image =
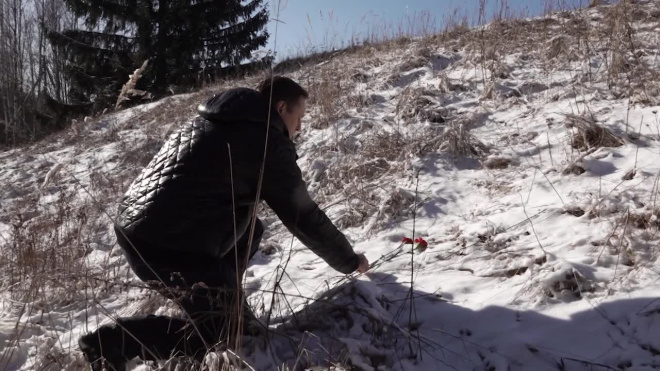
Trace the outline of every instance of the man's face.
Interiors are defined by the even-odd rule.
[[[278,111],[286,127],[289,134],[290,138],[294,137],[295,133],[301,130],[301,122],[302,118],[305,114],[306,110],[306,103],[307,99],[300,97],[296,105],[292,106],[286,104],[286,102],[282,101],[278,103]]]

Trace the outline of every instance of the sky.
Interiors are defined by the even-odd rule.
[[[309,52],[340,48],[349,44],[352,38],[362,41],[371,34],[379,36],[401,32],[419,32],[444,28],[445,20],[455,14],[466,16],[471,25],[478,22],[480,0],[268,0],[271,17],[268,27],[270,35],[268,50],[276,51],[276,59],[305,54]],[[547,7],[570,9],[587,5],[588,0],[486,0],[486,18],[491,19],[502,7],[502,1],[508,8],[509,14],[519,16],[533,16],[542,15]]]

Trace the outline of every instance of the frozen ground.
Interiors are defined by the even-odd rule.
[[[624,74],[614,72],[618,46],[597,37],[618,8],[604,7],[532,21],[490,26],[482,33],[466,33],[391,44],[338,55],[290,74],[311,89],[312,103],[298,144],[299,162],[313,196],[374,266],[369,274],[342,277],[293,238],[266,208],[261,214],[268,229],[262,249],[249,268],[246,283],[251,304],[262,318],[273,317],[270,340],[246,339],[240,354],[254,369],[343,367],[367,370],[563,370],[654,369],[660,367],[660,288],[658,280],[660,137],[654,76],[657,72],[659,10],[654,2],[641,2],[631,11],[636,51],[621,48],[629,66]],[[205,91],[96,118],[54,138],[30,147],[0,153],[2,275],[0,310],[0,365],[10,370],[83,368],[76,337],[115,317],[148,312],[175,313],[173,306],[140,288],[116,246],[110,223],[120,196],[176,123],[193,117],[195,105],[210,93]],[[401,243],[402,237],[425,238],[429,248],[415,250]],[[585,44],[573,32],[581,26],[593,28]],[[581,44],[591,45],[591,54],[581,54]],[[255,79],[230,84],[254,86]]]

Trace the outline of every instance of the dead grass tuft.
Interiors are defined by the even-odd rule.
[[[451,154],[456,157],[463,156],[482,156],[488,152],[488,148],[473,136],[469,131],[469,123],[465,122],[461,120],[457,120],[449,123],[446,127],[444,132],[441,137],[441,143],[439,147],[440,150]]]
[[[347,106],[353,108],[361,109],[372,105],[375,103],[374,99],[369,95],[365,94],[352,94],[346,97],[347,101]]]
[[[573,139],[571,144],[573,148],[580,150],[589,150],[593,148],[608,147],[618,147],[623,145],[624,141],[602,126],[598,124],[593,116],[588,116],[566,115],[567,121],[566,126],[570,128],[574,128],[577,132],[573,134]]]
[[[552,284],[547,287],[545,292],[548,297],[553,298],[582,299],[584,293],[596,291],[592,281],[588,279],[576,269],[570,269],[561,277],[555,280]]]
[[[575,217],[581,217],[586,214],[585,213],[584,209],[579,206],[571,204],[566,204],[563,209],[562,212],[563,214],[567,214],[571,215]]]
[[[0,247],[3,251],[0,258],[0,269],[2,273],[3,287],[9,289],[14,300],[29,301],[37,300],[36,295],[45,303],[62,302],[69,303],[82,299],[81,285],[91,284],[83,279],[88,276],[84,257],[92,251],[91,241],[104,230],[103,219],[99,218],[97,209],[92,202],[84,202],[76,201],[78,192],[76,190],[62,191],[56,201],[40,208],[38,199],[28,200],[15,211],[11,221],[12,231],[5,245]],[[75,280],[77,285],[67,284]]]
[[[415,195],[409,191],[396,187],[393,190],[385,202],[384,214],[392,218],[405,217],[412,216],[413,212],[412,207],[415,202]]]
[[[634,169],[633,169],[629,171],[622,177],[622,180],[630,180],[634,179],[634,178],[636,174],[636,170]]]
[[[657,230],[660,229],[660,208],[652,212],[638,213],[630,213],[629,218],[629,223],[639,229],[649,229],[653,228]]]
[[[440,81],[438,85],[438,90],[442,93],[449,93],[458,90],[458,86],[451,83],[445,72],[441,72],[439,76]]]
[[[568,175],[572,174],[576,175],[580,175],[586,172],[586,169],[582,166],[576,163],[572,163],[563,170],[562,174],[564,175]]]
[[[382,158],[391,161],[400,159],[405,155],[406,149],[408,146],[407,139],[400,133],[396,132],[376,131],[376,132],[368,136],[363,145],[362,155],[368,158]]]
[[[505,180],[487,179],[478,179],[470,182],[470,183],[479,188],[484,189],[489,196],[500,195],[510,193],[514,189],[510,182]]]
[[[492,157],[485,160],[483,164],[486,168],[491,169],[504,169],[510,166],[512,162],[511,159],[503,157]]]
[[[163,141],[153,136],[147,136],[144,140],[137,143],[134,139],[122,139],[117,142],[122,151],[123,156],[121,159],[122,165],[131,170],[130,172],[135,175],[152,160],[153,157],[158,151],[163,144]]]
[[[314,108],[318,110],[317,120],[312,123],[310,127],[317,129],[327,128],[335,121],[342,116],[344,112],[342,103],[349,94],[349,89],[350,83],[342,81],[342,74],[338,63],[329,62],[319,67],[320,71],[315,77],[311,77],[306,85],[310,87],[310,97],[309,102]],[[360,104],[365,105],[368,101],[361,98]],[[356,103],[353,98],[352,103]]]
[[[401,73],[410,71],[414,69],[420,68],[429,65],[429,59],[423,56],[416,56],[410,57],[396,67],[395,71]]]
[[[396,107],[396,115],[402,119],[404,123],[410,123],[418,119],[422,120],[426,120],[437,123],[443,123],[446,115],[445,110],[439,106],[434,97],[437,92],[426,89],[413,89],[409,87],[402,93]]]
[[[555,59],[561,55],[565,55],[570,49],[570,45],[571,45],[569,36],[563,35],[559,35],[547,41],[546,46],[546,58],[551,59]]]

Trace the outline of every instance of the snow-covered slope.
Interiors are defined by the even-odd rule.
[[[475,31],[459,30],[432,38],[398,41],[342,53],[289,74],[309,88],[313,98],[297,148],[311,194],[373,264],[370,274],[341,276],[290,236],[270,211],[261,210],[268,230],[262,248],[248,270],[246,286],[251,304],[262,318],[272,317],[270,340],[246,338],[239,355],[255,369],[351,367],[366,370],[549,370],[652,369],[660,366],[658,260],[660,145],[657,98],[659,6],[654,2],[638,2],[630,7],[608,6],[533,20],[498,23]],[[77,337],[118,316],[149,312],[176,313],[174,306],[141,288],[115,245],[110,221],[122,192],[176,124],[193,117],[195,106],[212,92],[228,86],[255,86],[257,77],[92,119],[51,140],[0,154],[2,276],[0,328],[1,365],[7,369],[80,369],[83,365],[76,343]],[[426,239],[428,247],[421,250],[400,242],[405,237]]]

